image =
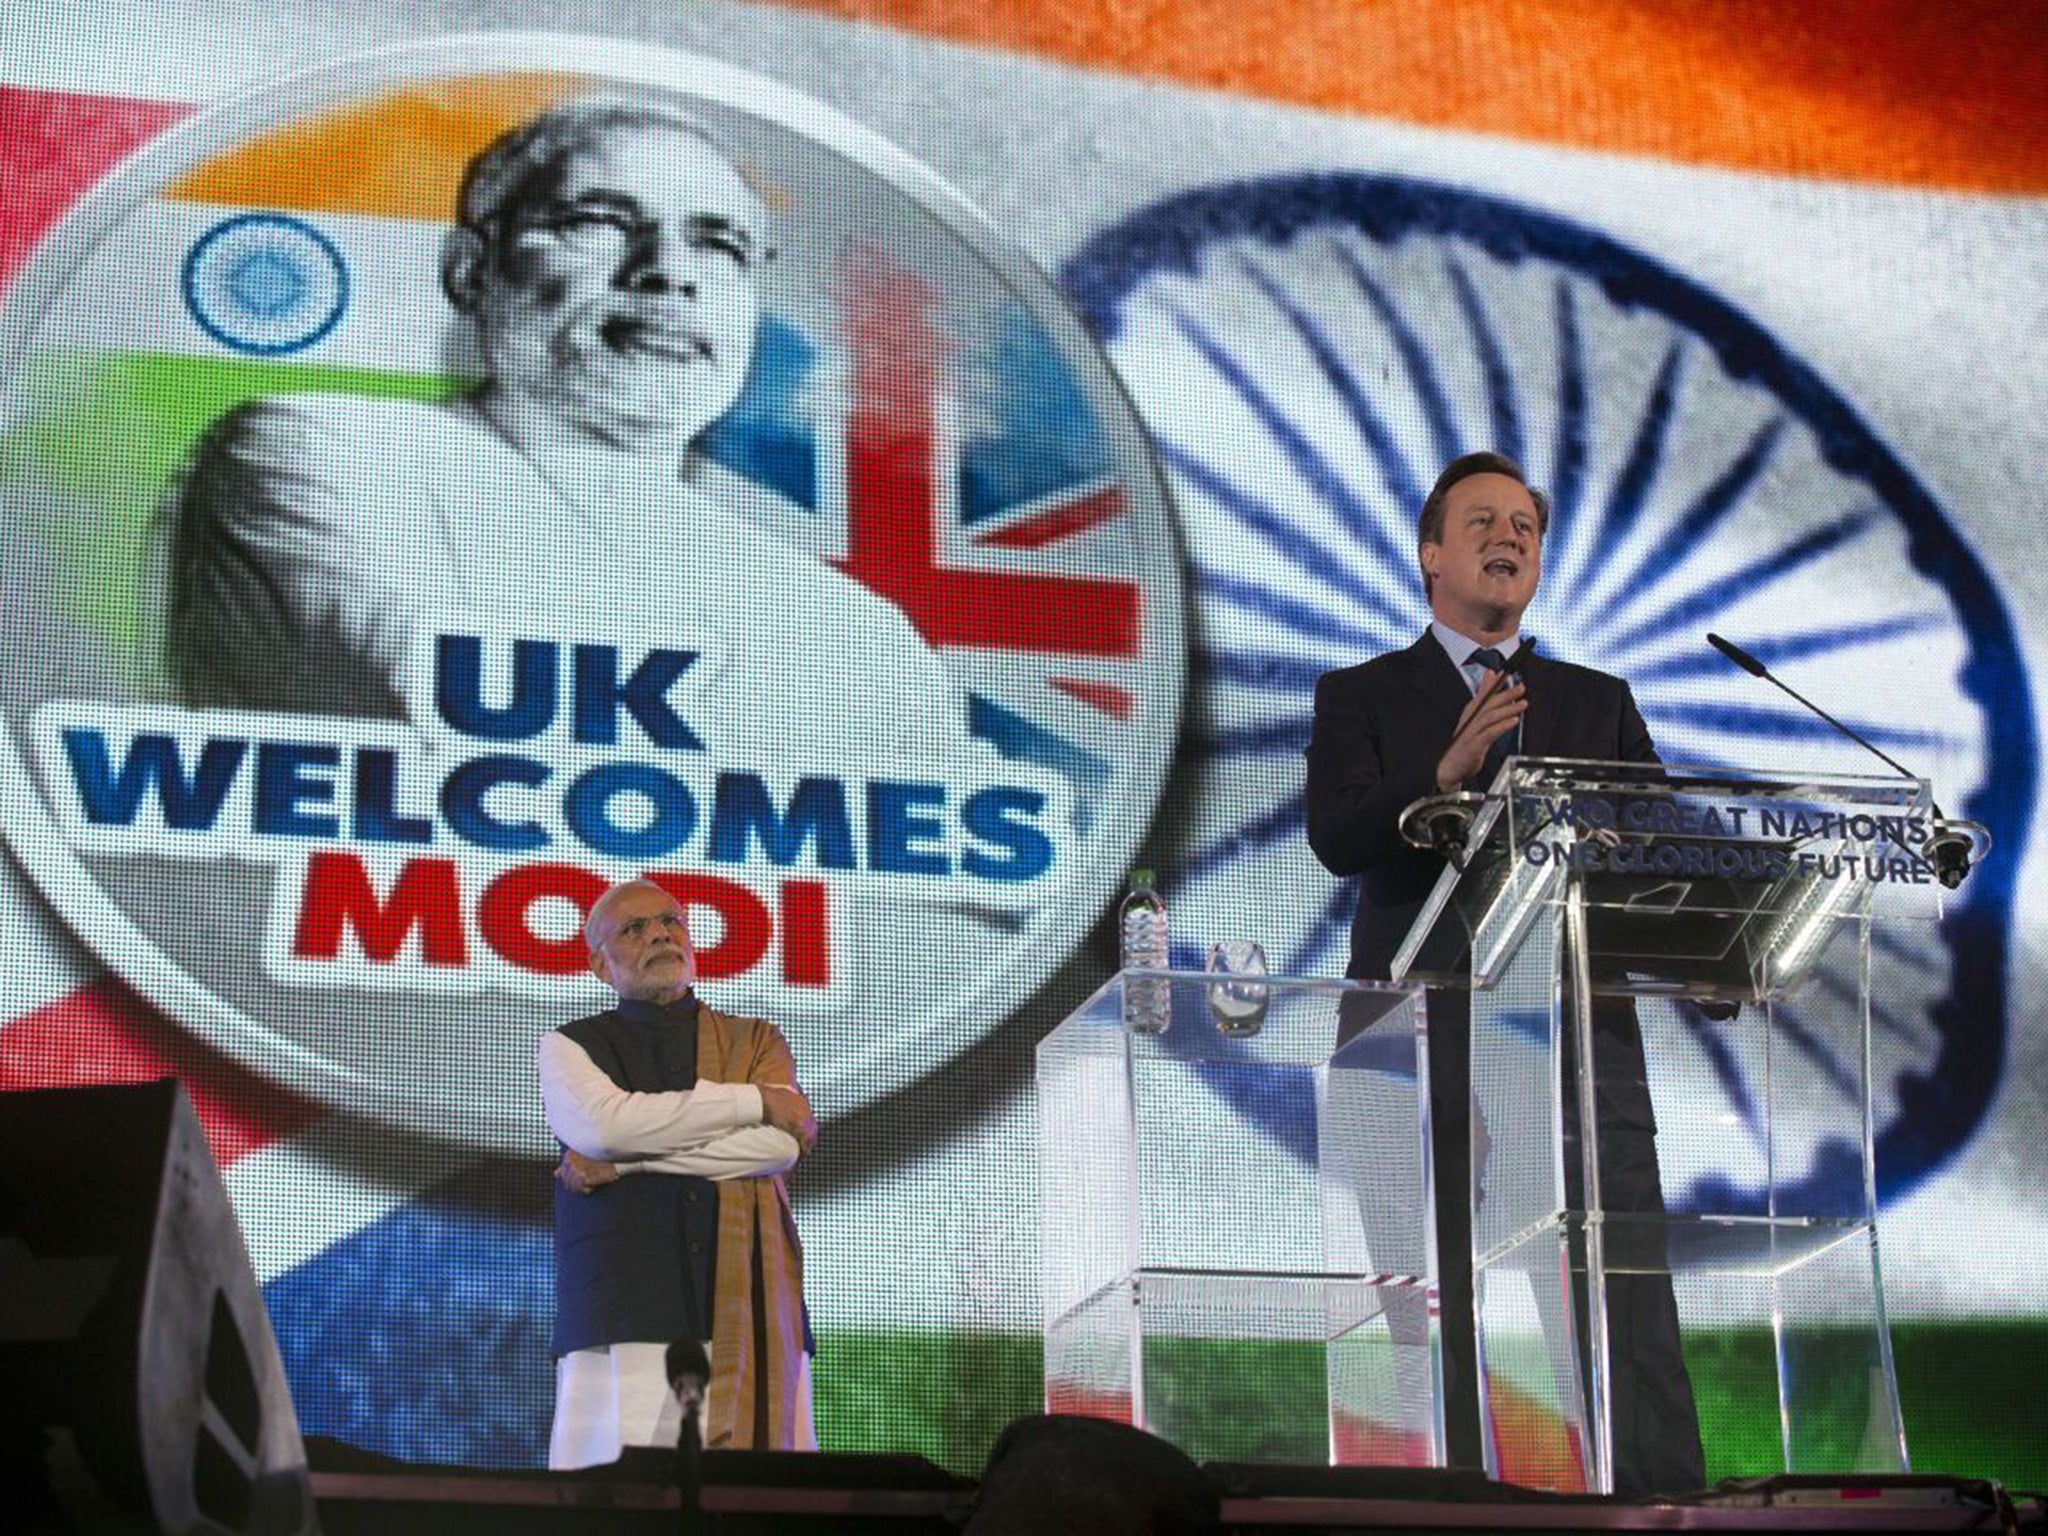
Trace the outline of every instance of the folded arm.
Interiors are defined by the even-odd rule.
[[[762,1125],[734,1131],[693,1149],[650,1157],[619,1161],[620,1174],[647,1173],[685,1174],[716,1180],[772,1176],[788,1172],[798,1162],[801,1150],[795,1137],[773,1125]]]
[[[779,1030],[766,1023],[760,1048],[747,1068],[747,1079],[761,1091],[763,1102],[763,1120],[788,1134],[797,1142],[800,1155],[808,1154],[818,1138],[818,1125],[807,1096],[797,1082],[793,1053]]]
[[[631,1093],[612,1082],[581,1047],[555,1031],[543,1036],[537,1049],[537,1067],[548,1123],[558,1140],[584,1157],[600,1161],[658,1158],[698,1150],[736,1131],[766,1129],[762,1092],[755,1085],[699,1082],[692,1089],[653,1093]]]

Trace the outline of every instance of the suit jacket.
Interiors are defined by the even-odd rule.
[[[1320,862],[1337,875],[1361,877],[1361,896],[1352,927],[1348,976],[1382,979],[1445,865],[1441,858],[1409,846],[1398,834],[1399,815],[1413,800],[1437,793],[1435,769],[1472,694],[1464,675],[1432,633],[1427,632],[1412,646],[1319,678],[1307,765],[1306,830]],[[1626,682],[1609,674],[1532,654],[1521,667],[1529,703],[1522,722],[1521,755],[1655,762],[1656,750]],[[1626,1120],[1653,1125],[1633,1009],[1602,1004],[1598,1013],[1602,1099]],[[1462,1051],[1462,1039],[1433,1043],[1433,1055],[1441,1048]]]

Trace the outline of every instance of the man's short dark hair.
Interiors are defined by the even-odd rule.
[[[1479,474],[1499,474],[1514,480],[1528,491],[1538,516],[1539,540],[1547,530],[1550,507],[1548,495],[1531,484],[1519,463],[1506,455],[1490,451],[1480,451],[1459,456],[1443,469],[1423,502],[1418,519],[1418,557],[1421,544],[1442,542],[1448,493],[1458,482]],[[1426,568],[1424,572],[1425,595],[1429,595],[1433,582]]]
[[[552,193],[567,162],[578,153],[599,148],[613,133],[651,128],[671,131],[696,139],[731,165],[734,157],[704,125],[681,107],[656,98],[601,93],[560,104],[499,135],[475,155],[465,170],[457,195],[456,222],[459,230],[470,230],[487,258],[496,250],[512,219],[529,202]],[[457,310],[469,310],[473,296],[463,277],[444,261],[443,286]]]
[[[467,166],[458,194],[457,221],[480,229],[502,220],[519,208],[561,165],[577,153],[599,148],[613,133],[657,127],[697,138],[723,157],[730,158],[701,122],[680,107],[658,99],[601,93],[557,105],[506,131],[482,149]]]

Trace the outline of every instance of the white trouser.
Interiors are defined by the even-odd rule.
[[[651,1343],[623,1343],[573,1352],[557,1360],[555,1409],[548,1456],[549,1469],[570,1470],[617,1461],[625,1446],[674,1448],[680,1439],[682,1410],[670,1386],[665,1367],[666,1345]],[[796,1417],[796,1443],[786,1449],[813,1451],[818,1449],[812,1405],[810,1356],[806,1355],[801,1366]],[[707,1404],[699,1402],[698,1431],[703,1434]],[[712,1345],[705,1345],[708,1360]]]

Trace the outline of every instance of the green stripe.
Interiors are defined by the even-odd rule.
[[[977,1473],[995,1437],[1014,1417],[1040,1411],[1042,1349],[1035,1335],[861,1331],[823,1335],[816,1370],[818,1420],[827,1450],[913,1451],[964,1475]],[[1914,1470],[1995,1479],[2017,1489],[2048,1486],[2048,1333],[2043,1322],[1906,1322],[1892,1331]],[[1147,1393],[1173,1425],[1173,1437],[1201,1459],[1306,1462],[1324,1461],[1322,1374],[1317,1350],[1303,1345],[1166,1340],[1147,1348]],[[1778,1437],[1775,1355],[1768,1330],[1689,1335],[1687,1348],[1712,1480],[1784,1471]],[[1860,1419],[1821,1427],[1845,1466],[1863,1427]]]
[[[0,482],[10,487],[36,485],[56,495],[29,501],[40,510],[38,534],[58,565],[67,616],[96,630],[131,656],[139,636],[138,583],[150,521],[199,437],[225,412],[248,401],[278,394],[316,392],[431,401],[445,399],[464,385],[448,377],[290,364],[272,361],[151,354],[61,354],[40,355],[25,370],[15,394],[35,404],[22,425],[0,440]]]

